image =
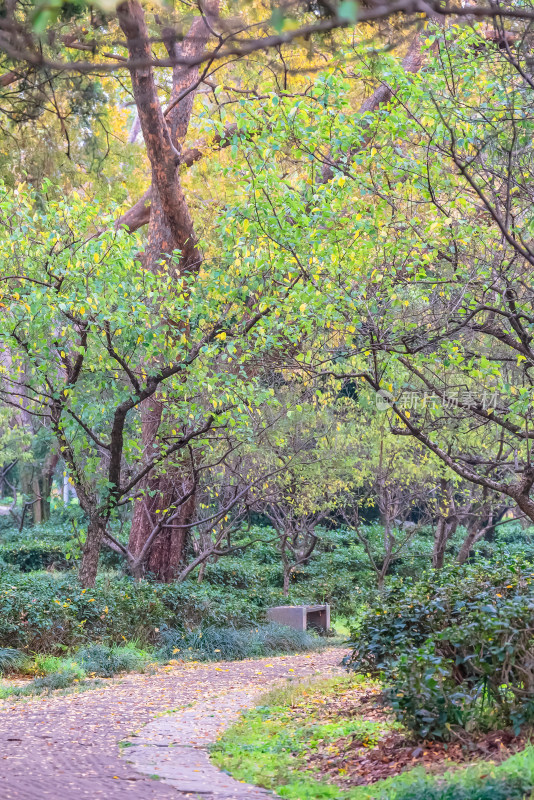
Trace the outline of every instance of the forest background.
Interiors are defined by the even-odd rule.
[[[115,7],[71,3],[9,4],[0,20],[1,88],[0,286],[1,516],[0,637],[7,666],[22,652],[66,653],[96,642],[112,648],[127,640],[170,656],[183,651],[209,658],[250,654],[250,632],[263,626],[266,607],[283,603],[328,601],[358,642],[353,667],[388,672],[403,689],[392,702],[401,720],[420,734],[447,738],[452,726],[525,725],[532,721],[532,544],[534,467],[532,463],[533,189],[532,7],[527,4],[452,7],[436,4],[251,4],[151,5],[130,0]],[[253,641],[259,653],[272,629]]]

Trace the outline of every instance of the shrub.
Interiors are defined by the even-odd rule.
[[[180,658],[207,661],[234,660],[313,650],[324,646],[324,641],[314,634],[300,631],[272,623],[251,628],[239,629],[229,626],[221,627],[211,626],[186,633],[165,627],[160,631],[161,643],[159,654],[160,658]]]
[[[21,671],[27,674],[32,674],[38,677],[43,677],[62,672],[72,672],[76,673],[76,678],[82,680],[85,676],[85,671],[74,659],[48,655],[37,654],[33,659],[27,659],[21,667]]]
[[[37,570],[43,570],[52,567],[59,569],[66,569],[68,565],[64,547],[60,544],[39,540],[34,540],[15,543],[5,544],[0,548],[0,555],[4,563],[12,565],[24,572],[29,572]]]
[[[534,574],[512,561],[504,561],[498,564],[479,563],[475,566],[452,567],[428,574],[415,585],[399,582],[386,591],[379,602],[363,616],[353,635],[354,650],[348,662],[349,668],[367,672],[383,672],[389,685],[387,696],[397,715],[411,729],[421,736],[447,739],[455,725],[465,728],[498,724],[513,724],[516,729],[534,719],[534,661],[532,654],[534,635]]]
[[[512,756],[497,767],[486,764],[469,767],[464,771],[448,774],[442,777],[428,777],[411,780],[409,774],[393,780],[387,791],[372,793],[375,800],[530,800],[534,787],[534,749],[528,746],[522,753]]]
[[[15,668],[22,663],[24,656],[19,650],[12,648],[0,648],[0,674],[7,672]]]
[[[35,678],[26,688],[28,694],[36,693],[40,693],[44,691],[49,691],[66,688],[72,685],[80,680],[79,671],[74,669],[66,669],[41,677]]]
[[[104,677],[111,677],[121,672],[128,672],[140,669],[148,663],[148,654],[138,650],[131,646],[107,646],[99,644],[94,644],[79,650],[75,658],[86,673]]]
[[[94,589],[84,591],[74,576],[68,573],[3,573],[0,577],[0,645],[38,652],[60,653],[67,647],[76,647],[88,641],[107,640],[114,643],[137,638],[145,642],[154,641],[160,622],[174,622],[174,613],[162,603],[153,587],[146,581],[135,583],[130,579],[113,576],[113,581],[105,574],[100,575]]]

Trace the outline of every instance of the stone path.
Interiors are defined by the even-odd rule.
[[[236,721],[242,711],[255,705],[261,693],[256,684],[244,689],[227,692],[220,697],[197,702],[191,709],[154,720],[142,729],[138,737],[131,737],[132,746],[124,750],[124,756],[135,769],[147,775],[156,775],[183,794],[213,800],[267,800],[272,794],[260,788],[243,784],[215,767],[210,761],[207,749],[229,725]]]
[[[319,653],[249,661],[212,664],[191,664],[157,670],[155,675],[131,675],[112,681],[104,688],[63,696],[44,697],[0,703],[0,800],[71,800],[107,798],[123,800],[184,800],[195,796],[175,788],[175,772],[171,784],[144,776],[129,763],[131,747],[125,748],[121,759],[119,743],[138,733],[138,744],[147,743],[158,729],[142,729],[159,713],[182,710],[192,703],[206,704],[216,697],[228,698],[228,708],[236,712],[239,704],[253,702],[254,694],[280,679],[336,672],[344,650],[330,649]],[[181,731],[193,724],[193,717],[183,715],[160,717],[172,726],[172,720],[182,720]],[[193,733],[189,740],[178,739],[178,732],[174,739],[190,749],[195,744]],[[191,757],[205,764],[201,751],[196,749]],[[245,787],[239,800],[250,800]],[[213,797],[222,800],[225,789]],[[206,786],[205,799],[212,794]],[[172,739],[172,731],[167,730],[166,736]],[[197,718],[196,731],[202,727]],[[212,733],[214,726],[206,726]]]

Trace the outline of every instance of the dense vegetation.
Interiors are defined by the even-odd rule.
[[[365,719],[365,709],[359,709],[361,716],[347,716],[348,709],[340,705],[340,699],[366,686],[361,678],[352,684],[336,679],[275,690],[265,696],[259,708],[245,714],[243,719],[229,730],[213,748],[215,762],[241,780],[267,787],[288,800],[314,800],[318,798],[337,800],[522,800],[529,797],[534,787],[533,750],[531,745],[518,755],[513,755],[498,766],[485,764],[441,775],[427,775],[418,765],[403,774],[377,780],[370,786],[350,786],[349,752],[354,749],[371,750],[393,726],[390,721]],[[335,774],[321,771],[321,765],[338,758],[343,766]]]
[[[347,668],[379,683],[382,700],[395,718],[388,728],[444,748],[503,730],[523,746],[534,725],[534,348],[534,111],[531,1],[472,7],[440,3],[272,2],[203,0],[197,4],[12,1],[0,17],[0,673],[30,679],[3,685],[5,697],[89,686],[116,673],[182,660],[238,659],[327,646],[334,638],[267,624],[266,610],[273,605],[329,602],[338,633],[347,638]],[[532,790],[532,754],[530,748],[483,778],[477,770],[439,780],[392,784],[390,797],[522,797]],[[286,770],[293,774],[319,732],[295,725],[279,706],[250,715],[242,731],[268,785],[284,785],[263,772],[291,744]],[[372,726],[342,716],[325,722],[324,736],[374,739]],[[289,722],[286,734],[258,732],[281,718]],[[328,798],[329,788],[301,788]]]

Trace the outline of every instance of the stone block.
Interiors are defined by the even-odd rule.
[[[318,630],[325,631],[330,629],[330,607],[328,603],[323,605],[305,606],[280,606],[271,608],[267,610],[267,619],[274,622],[291,627],[297,630],[305,631],[308,627]]]

